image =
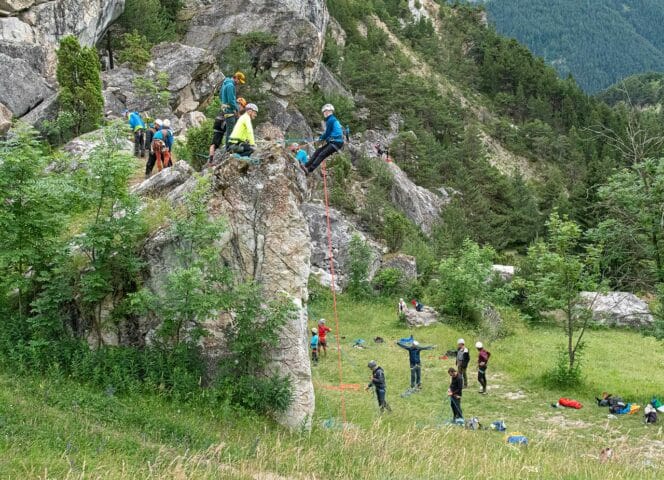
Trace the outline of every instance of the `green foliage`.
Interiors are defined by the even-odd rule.
[[[396,268],[384,268],[377,273],[372,281],[374,289],[379,292],[380,295],[391,297],[404,294],[405,283],[406,283],[401,270]]]
[[[148,51],[151,46],[160,42],[177,40],[178,24],[176,20],[177,14],[183,5],[183,2],[179,0],[126,0],[124,12],[116,22],[124,32],[136,32],[145,38],[148,43],[146,47]]]
[[[395,252],[401,249],[409,232],[417,227],[412,224],[402,213],[394,210],[390,210],[385,215],[383,231],[383,237],[387,241],[387,245],[391,252]]]
[[[118,60],[123,63],[128,62],[132,69],[139,71],[144,70],[151,57],[150,46],[145,36],[139,34],[137,30],[130,33],[125,33],[122,37],[122,49],[118,51]]]
[[[156,78],[149,78],[141,76],[136,76],[133,81],[133,88],[140,102],[150,106],[154,115],[157,116],[166,113],[171,97],[170,93],[167,89],[169,82],[169,75],[165,72],[158,72]]]
[[[585,251],[581,252],[582,231],[579,226],[554,212],[547,223],[548,231],[548,238],[537,242],[529,249],[524,278],[516,282],[523,286],[527,297],[526,301],[532,312],[538,313],[559,310],[564,315],[563,328],[566,338],[565,356],[569,379],[573,380],[578,378],[577,352],[582,348],[584,335],[591,318],[591,311],[580,301],[580,291],[596,291],[599,287],[599,249],[592,245],[585,246]],[[560,377],[560,371],[556,375]]]
[[[208,119],[199,126],[189,128],[186,133],[185,156],[178,157],[186,160],[195,170],[200,171],[208,159],[209,146],[212,140],[213,132],[213,121]]]
[[[439,278],[437,282],[432,283],[431,294],[434,306],[442,312],[457,316],[462,320],[467,321],[473,319],[477,320],[482,310],[490,301],[491,286],[489,282],[491,275],[492,260],[495,254],[494,250],[490,247],[482,247],[467,239],[457,254],[441,261],[438,270]]]
[[[351,162],[348,156],[344,153],[340,153],[327,160],[327,177],[329,192],[329,200],[332,205],[348,212],[354,212],[356,207],[354,198],[350,190]]]
[[[309,125],[314,131],[314,137],[316,131],[322,128],[323,117],[320,109],[325,104],[329,103],[335,106],[335,115],[343,126],[349,125],[353,132],[363,131],[366,125],[356,120],[354,115],[356,108],[353,99],[345,96],[334,94],[325,94],[319,90],[312,89],[294,98],[297,107],[307,120]]]
[[[598,188],[599,206],[602,210],[603,219],[591,233],[593,239],[608,246],[602,260],[603,269],[618,287],[637,289],[642,288],[652,289],[656,283],[664,282],[664,225],[661,221],[661,206],[664,202],[664,158],[649,159],[614,173],[609,179],[607,184]]]
[[[98,127],[102,119],[103,113],[103,105],[102,88],[100,76],[100,64],[96,49],[88,47],[81,47],[77,39],[73,36],[67,36],[61,39],[57,54],[57,61],[56,76],[59,86],[58,95],[59,115],[65,114],[70,118],[66,121],[59,122],[60,135],[70,138],[92,130]],[[65,136],[62,131],[70,121],[72,124],[71,131]]]
[[[486,3],[490,19],[504,36],[517,38],[554,66],[562,77],[572,74],[587,91],[596,92],[631,74],[664,69],[664,42],[659,34],[661,25],[664,20],[664,6],[657,0],[638,0],[626,6],[624,1],[608,0],[599,5],[591,3],[565,0],[552,3],[545,0],[492,0]]]
[[[630,76],[620,81],[614,85],[599,93],[597,97],[608,104],[613,106],[621,102],[625,102],[632,105],[640,108],[649,107],[655,107],[664,104],[664,74],[657,72],[649,72]]]
[[[369,246],[359,235],[355,234],[351,240],[348,253],[349,254],[348,281],[347,292],[355,298],[364,298],[370,295],[370,285],[368,280],[369,274],[369,269],[373,260],[373,255]]]

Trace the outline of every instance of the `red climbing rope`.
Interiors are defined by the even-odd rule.
[[[335,279],[334,261],[332,245],[332,239],[330,213],[327,185],[326,161],[322,162],[322,170],[324,195],[327,223],[328,251],[329,255],[331,280],[330,285],[332,294],[335,325],[335,335],[337,346],[338,368],[339,388],[341,399],[341,414],[345,430],[346,425],[346,415],[345,398],[343,384],[343,374],[341,354],[340,332],[336,298]]]

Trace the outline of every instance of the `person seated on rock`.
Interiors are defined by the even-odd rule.
[[[415,299],[414,298],[411,302],[411,303],[415,308],[417,312],[422,312],[424,309],[424,305],[417,300]]]
[[[145,149],[145,139],[144,135],[145,129],[145,124],[139,113],[136,111],[130,112],[127,108],[123,113],[128,120],[129,127],[132,131],[134,138],[134,155],[137,156],[144,157]]]
[[[245,75],[238,70],[233,76],[224,80],[220,89],[220,94],[221,108],[225,118],[227,126],[226,135],[226,145],[228,145],[230,141],[230,136],[234,128],[240,112],[236,96],[236,86],[239,84],[245,84]]]
[[[154,123],[150,124],[146,132],[145,143],[145,147],[148,151],[148,158],[146,164],[145,177],[148,178],[151,174],[155,164],[156,160],[155,152],[153,151],[152,144],[155,133],[162,128],[162,119],[155,119]]]
[[[307,152],[305,151],[307,150],[302,149],[298,143],[292,143],[289,148],[291,152],[295,155],[296,159],[300,162],[301,165],[305,165],[308,161],[309,157]]]
[[[159,171],[172,165],[171,152],[173,141],[173,134],[170,128],[170,121],[166,118],[162,123],[162,128],[155,132],[152,143],[152,148],[155,154],[157,169]]]
[[[325,144],[318,148],[306,164],[302,167],[306,174],[312,173],[326,158],[342,149],[344,145],[343,129],[340,123],[334,114],[335,110],[333,104],[326,104],[321,108],[325,121],[325,132],[319,137],[319,141],[325,142]]]
[[[227,148],[229,152],[237,154],[244,157],[249,157],[254,152],[256,147],[255,142],[252,122],[256,117],[258,110],[257,106],[252,103],[248,103],[244,114],[240,116],[230,135],[230,141]]]
[[[412,343],[407,344],[399,341],[395,344],[409,352],[409,362],[411,374],[410,381],[410,388],[420,390],[421,388],[421,365],[420,352],[424,350],[430,350],[434,348],[434,346],[420,346],[418,341],[413,340]]]

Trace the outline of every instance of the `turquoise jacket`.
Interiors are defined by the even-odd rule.
[[[135,131],[139,129],[145,129],[145,125],[139,113],[135,111],[129,115],[128,123],[132,131]]]
[[[340,123],[337,119],[333,113],[325,120],[326,125],[326,129],[324,133],[319,137],[319,140],[337,143],[343,143],[343,131],[342,127]]]
[[[224,113],[232,113],[239,112],[239,110],[236,99],[236,89],[235,84],[232,77],[227,77],[224,81],[221,87],[220,92],[220,99]],[[223,107],[224,104],[228,107]]]

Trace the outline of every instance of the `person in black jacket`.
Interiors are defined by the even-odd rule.
[[[145,174],[145,178],[148,178],[151,174],[153,169],[156,162],[156,155],[152,148],[152,143],[154,135],[157,131],[161,130],[162,126],[162,119],[156,119],[153,124],[150,124],[146,132],[145,139],[145,148],[148,152],[148,158],[146,164]]]
[[[449,398],[454,420],[463,419],[463,415],[461,407],[461,401],[463,385],[462,375],[453,368],[449,368],[448,373],[452,379],[447,393]]]
[[[435,348],[432,346],[421,347],[418,341],[413,341],[410,345],[400,342],[396,342],[398,346],[408,351],[409,353],[409,360],[411,372],[411,384],[410,382],[411,389],[421,390],[421,365],[420,352],[424,350],[429,350]]]
[[[460,375],[463,379],[463,387],[467,388],[468,384],[467,375],[466,371],[470,360],[469,350],[465,346],[465,342],[463,338],[459,338],[457,343],[458,347],[457,349],[456,364],[457,370]]]
[[[376,361],[373,360],[368,363],[368,368],[372,369],[372,375],[370,383],[366,387],[367,392],[371,387],[375,388],[378,403],[381,413],[386,410],[390,413],[392,411],[386,400],[386,384],[384,372],[382,367],[378,366]]]

